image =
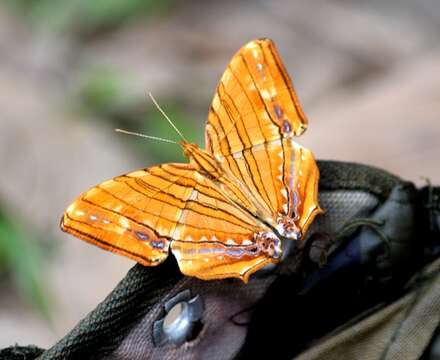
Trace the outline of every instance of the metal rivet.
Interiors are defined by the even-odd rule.
[[[192,297],[190,290],[184,290],[173,297],[164,304],[164,313],[162,317],[154,322],[153,327],[153,339],[155,346],[162,346],[166,344],[173,344],[177,346],[194,339],[200,331],[202,325],[201,320],[204,309],[202,298],[198,295]]]

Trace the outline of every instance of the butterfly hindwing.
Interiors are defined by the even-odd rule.
[[[145,265],[152,266],[158,264],[167,258],[170,245],[183,273],[205,279],[231,277],[247,278],[249,274],[265,264],[275,261],[258,252],[254,240],[254,234],[264,230],[255,218],[242,210],[229,200],[212,184],[211,180],[196,170],[189,164],[164,164],[124,175],[102,183],[86,192],[69,207],[63,217],[61,226],[63,230],[103,248],[129,257]]]

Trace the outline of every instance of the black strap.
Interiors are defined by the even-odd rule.
[[[424,231],[425,245],[425,257],[433,259],[440,255],[440,187],[436,187],[429,185],[420,190],[420,227],[421,231]]]

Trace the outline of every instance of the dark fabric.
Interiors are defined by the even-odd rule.
[[[340,189],[346,187],[352,190],[360,190],[359,184],[372,181],[364,187],[367,192],[371,191],[382,200],[366,217],[348,221],[340,229],[334,228],[330,232],[320,225],[313,235],[312,243],[320,242],[323,238],[336,245],[322,268],[309,261],[303,264],[301,273],[280,275],[269,289],[253,314],[247,339],[238,358],[245,359],[257,357],[287,359],[294,357],[309,347],[315,341],[359,314],[380,304],[389,303],[403,295],[405,283],[413,273],[429,260],[423,257],[424,240],[422,225],[418,211],[421,201],[414,186],[386,173],[375,170],[370,171],[364,166],[357,167],[349,164],[333,169],[331,164],[326,163],[321,168],[324,175],[320,191],[326,191],[334,185],[330,180],[335,175]],[[256,347],[255,344],[264,343],[280,344],[275,347]],[[278,315],[266,310],[275,308],[284,309]],[[285,331],[263,331],[266,329],[289,329]],[[343,169],[354,175],[353,182]]]
[[[356,318],[317,342],[311,347],[294,359],[297,360],[328,360],[351,359],[376,360],[419,360],[425,352],[425,359],[439,359],[434,357],[428,357],[434,350],[430,346],[430,340],[435,337],[435,332],[440,320],[440,258],[421,270],[414,279],[409,282],[406,293],[391,303],[373,312],[362,314]]]
[[[166,262],[157,267],[147,268],[138,264],[133,267],[106,299],[68,334],[50,349],[43,353],[40,359],[97,359],[111,353],[123,339],[129,329],[147,313],[152,306],[164,296],[182,276],[179,272],[175,261],[170,257]]]
[[[179,281],[173,289],[167,294],[144,316],[140,322],[134,325],[122,342],[107,360],[193,360],[198,359],[221,360],[233,358],[242,347],[247,333],[247,325],[252,314],[252,310],[264,295],[268,287],[276,277],[275,273],[267,276],[255,276],[246,284],[238,279],[230,279],[206,281],[200,280],[193,277],[186,277]],[[155,327],[155,323],[162,320],[165,315],[163,311],[167,302],[175,296],[182,293],[182,291],[188,291],[193,296],[199,297],[203,304],[203,312],[197,324],[196,336],[189,341],[179,345],[168,341],[155,341],[159,338],[153,334],[163,334],[163,326]]]
[[[429,185],[421,189],[420,194],[421,201],[420,214],[420,221],[422,224],[421,229],[426,240],[425,243],[425,256],[434,259],[440,255],[440,187],[434,187]]]
[[[291,349],[283,354],[285,358],[297,353],[307,344],[378,301],[376,294],[378,289],[387,289],[396,274],[396,266],[402,266],[401,258],[407,265],[412,243],[407,241],[409,236],[412,240],[421,238],[408,235],[405,226],[412,227],[413,211],[418,212],[417,226],[428,226],[424,214],[435,214],[427,207],[433,208],[432,196],[420,201],[412,185],[382,170],[363,165],[330,161],[318,161],[321,175],[320,182],[320,196],[328,203],[326,215],[318,218],[313,225],[322,241],[322,229],[330,229],[332,244],[328,264],[334,266],[331,276],[306,257],[305,270],[298,274],[287,272],[277,278],[252,317],[248,340],[241,358],[248,358],[250,348],[256,350],[254,357],[274,356],[274,349]],[[155,267],[134,266],[108,297],[67,335],[51,348],[42,354],[41,359],[96,359],[111,356],[136,325],[149,314],[154,305],[173,289],[182,277],[174,259],[171,255],[165,263]],[[344,219],[353,217],[362,218],[360,222],[344,228]],[[391,300],[397,293],[379,293],[382,302]],[[347,311],[339,317],[336,311],[345,307]],[[287,325],[289,329],[284,337],[281,329]],[[399,284],[408,277],[406,273],[399,278]],[[306,282],[307,276],[315,276],[315,280]],[[322,318],[325,313],[330,313],[332,318]],[[388,221],[390,228],[381,227]],[[273,319],[283,319],[278,324]],[[388,216],[397,210],[396,216]],[[436,221],[430,220],[429,227]],[[389,208],[382,210],[387,203]],[[414,264],[421,262],[419,258]]]
[[[0,360],[30,360],[35,359],[44,352],[44,350],[35,346],[31,345],[27,346],[20,346],[16,345],[18,346],[13,346],[0,350]]]
[[[407,183],[398,177],[381,169],[374,167],[365,165],[346,162],[317,160],[320,173],[320,180],[319,185],[320,189],[333,190],[360,190],[368,192],[378,197],[382,200],[386,198],[394,187],[399,184]]]

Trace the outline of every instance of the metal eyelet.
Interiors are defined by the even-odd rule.
[[[201,330],[201,320],[204,309],[202,298],[198,295],[191,297],[191,290],[184,290],[169,300],[164,305],[164,315],[153,323],[153,339],[155,346],[162,346],[166,344],[173,344],[177,346],[181,345],[186,342],[193,340]]]

